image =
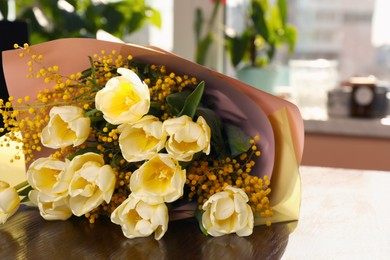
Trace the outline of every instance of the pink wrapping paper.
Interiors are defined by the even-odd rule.
[[[293,184],[282,184],[290,187],[274,187],[271,196],[271,203],[273,193],[279,193],[274,196],[278,198],[275,205],[282,201],[289,200],[290,196],[299,197],[295,201],[293,206],[287,206],[298,208],[289,218],[280,221],[298,219],[300,197],[300,186],[298,168],[302,157],[304,140],[303,122],[298,109],[293,104],[250,86],[237,80],[216,72],[175,55],[153,47],[147,47],[109,42],[92,39],[63,39],[36,45],[31,47],[34,53],[44,55],[43,62],[48,66],[59,65],[59,74],[64,75],[69,75],[83,70],[91,66],[87,57],[104,50],[108,52],[115,50],[125,57],[129,54],[133,55],[135,61],[159,65],[165,65],[167,69],[179,74],[188,74],[206,82],[206,92],[215,96],[218,101],[217,112],[227,119],[233,122],[245,130],[248,135],[260,135],[260,149],[262,154],[256,162],[255,174],[261,176],[275,174],[275,168],[277,170],[275,179],[281,179],[291,178]],[[3,64],[7,85],[10,95],[16,98],[28,95],[34,97],[39,90],[48,87],[41,79],[26,78],[25,75],[29,73],[26,59],[19,58],[20,49],[3,52]],[[290,173],[280,173],[280,169],[289,169],[284,165],[278,165],[284,163],[284,156],[292,157],[295,161],[292,166],[297,171]],[[283,130],[275,135],[275,131],[282,125],[287,129]],[[288,150],[283,146],[287,142]],[[286,189],[288,193],[283,193],[282,189]],[[285,154],[281,155],[281,149]],[[279,115],[280,110],[284,113]]]

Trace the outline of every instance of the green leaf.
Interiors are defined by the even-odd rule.
[[[100,151],[95,147],[86,147],[88,148],[81,149],[70,156],[68,158],[69,160],[73,160],[73,158],[79,155],[80,155],[90,152],[100,154]]]
[[[255,28],[258,34],[260,34],[264,39],[267,43],[269,40],[269,32],[265,18],[265,13],[263,9],[263,7],[260,2],[256,1],[252,1],[252,9],[251,18],[253,22]]]
[[[132,33],[138,30],[143,27],[143,26],[145,22],[145,18],[143,13],[134,12],[131,16],[128,22],[128,32],[131,33]]]
[[[27,196],[26,196],[20,201],[21,203],[28,202],[29,201],[29,197]]]
[[[78,35],[81,29],[85,28],[85,21],[76,13],[75,12],[71,13],[68,12],[63,10],[61,10],[56,14],[58,18],[56,23],[59,28],[57,29],[60,30],[65,35]],[[66,25],[63,24],[66,23]]]
[[[158,117],[162,115],[162,112],[160,108],[161,108],[161,102],[151,101],[150,106],[150,108],[147,114],[150,115],[152,115]]]
[[[289,52],[291,53],[294,51],[298,35],[298,31],[297,30],[294,26],[290,25],[287,25],[285,31],[286,41],[289,47]]]
[[[73,7],[77,8],[78,0],[67,0],[67,2],[73,6]]]
[[[169,95],[166,99],[167,102],[170,107],[172,113],[176,115],[178,115],[183,108],[186,100],[191,93],[190,91],[184,91],[182,92],[177,92]]]
[[[96,109],[92,109],[86,112],[85,112],[84,116],[87,117],[91,117],[95,116],[96,113],[100,111],[99,110],[95,108]]]
[[[196,63],[203,65],[205,65],[206,60],[208,51],[214,38],[214,34],[211,32],[209,32],[203,39],[198,42],[196,52]]]
[[[19,196],[27,196],[29,193],[33,188],[31,186],[27,186],[27,187],[23,189],[20,191],[18,191]]]
[[[250,40],[250,34],[248,30],[241,35],[241,37],[231,37],[227,36],[226,40],[227,44],[227,48],[230,54],[230,58],[232,63],[234,67],[238,67],[237,66],[244,57],[246,52],[248,51],[248,48]]]
[[[199,43],[201,35],[202,29],[203,19],[204,21],[202,9],[198,7],[197,9],[196,7],[195,19],[194,28],[196,40],[197,43]]]
[[[86,81],[84,80],[93,74],[92,73],[91,68],[87,68],[89,69],[86,69],[81,72],[81,75],[80,80]]]
[[[277,2],[278,10],[279,8],[280,17],[282,24],[283,28],[287,27],[286,26],[287,20],[287,4],[286,0],[278,0]]]
[[[28,181],[24,181],[20,183],[15,186],[14,187],[16,191],[17,189],[17,191],[21,189],[23,189],[28,186],[29,186],[29,185]]]
[[[98,8],[93,5],[87,5],[85,10],[84,12],[84,16],[87,21],[88,21],[86,30],[87,29],[89,31],[93,31],[97,30],[98,25],[99,15],[98,11],[95,10]]]
[[[272,60],[275,54],[276,50],[276,46],[273,44],[271,44],[270,43],[269,48],[267,51],[267,55],[269,60]]]
[[[178,117],[183,116],[181,115],[186,115],[192,118],[193,118],[201,100],[203,95],[205,86],[205,82],[203,81],[198,84],[198,85],[193,92],[189,95],[185,101],[183,108],[178,115]]]
[[[269,41],[272,42],[280,42],[282,38],[283,40],[284,34],[284,26],[281,15],[280,10],[277,6],[273,6],[270,8],[269,15],[267,21],[266,20],[269,34]]]
[[[101,28],[115,35],[121,35],[122,31],[121,29],[123,24],[126,23],[125,14],[121,11],[120,6],[120,2],[116,3],[104,4],[102,10],[100,14],[101,17],[108,17],[107,22],[105,22],[101,24]]]
[[[251,138],[240,128],[234,125],[227,123],[224,124],[224,125],[228,143],[232,157],[235,157],[247,151],[251,147],[250,142]]]
[[[194,215],[198,222],[199,226],[200,229],[202,233],[206,236],[208,236],[207,230],[206,229],[203,225],[202,220],[202,216],[204,212],[204,211],[198,209],[198,207],[197,207],[194,213]]]
[[[103,114],[96,116],[91,116],[89,117],[92,123],[93,122],[99,122],[104,120]]]
[[[151,15],[149,16],[148,17],[148,21],[153,25],[159,28],[161,28],[162,23],[161,14],[156,10],[152,8],[149,8],[148,11],[149,11]]]
[[[8,14],[8,0],[0,0],[0,12],[3,17],[3,20],[7,20]]]

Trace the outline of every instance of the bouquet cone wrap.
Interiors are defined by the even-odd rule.
[[[135,61],[158,65],[165,65],[168,70],[196,77],[200,81],[206,81],[206,92],[216,98],[217,113],[240,127],[250,136],[259,135],[260,139],[259,148],[262,155],[256,159],[256,165],[252,173],[261,176],[267,175],[271,180],[271,190],[270,201],[274,213],[271,222],[292,221],[298,219],[300,206],[301,188],[299,173],[299,165],[302,157],[304,140],[303,122],[297,107],[290,103],[239,81],[167,52],[153,47],[144,47],[127,44],[109,42],[92,39],[63,39],[36,45],[30,47],[35,53],[42,54],[44,58],[43,65],[51,66],[55,65],[59,66],[61,75],[69,75],[83,70],[91,66],[88,57],[103,50],[109,51],[114,50],[125,57],[131,53]],[[20,49],[3,52],[4,72],[9,93],[16,99],[27,95],[34,97],[42,89],[48,87],[41,79],[25,78],[29,71],[24,59],[19,58]],[[255,225],[264,224],[265,219],[255,215]],[[10,171],[21,171],[20,167],[15,168]],[[11,163],[9,167],[13,167]]]

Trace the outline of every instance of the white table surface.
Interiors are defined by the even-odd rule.
[[[282,259],[390,259],[390,172],[313,167],[301,167],[302,194],[301,213],[296,229],[290,234],[288,244]]]

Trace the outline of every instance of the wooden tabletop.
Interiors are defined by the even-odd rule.
[[[302,191],[301,219],[297,222],[274,224],[270,227],[255,227],[254,232],[251,236],[243,238],[232,235],[215,238],[201,234],[195,220],[189,219],[170,222],[168,231],[162,239],[157,242],[152,236],[147,238],[129,239],[124,237],[119,226],[112,224],[108,218],[100,218],[93,226],[84,218],[75,218],[65,221],[46,221],[41,218],[37,209],[23,206],[6,224],[0,226],[0,259],[174,259],[302,259],[390,259],[390,172],[349,170],[313,167],[301,167]]]

